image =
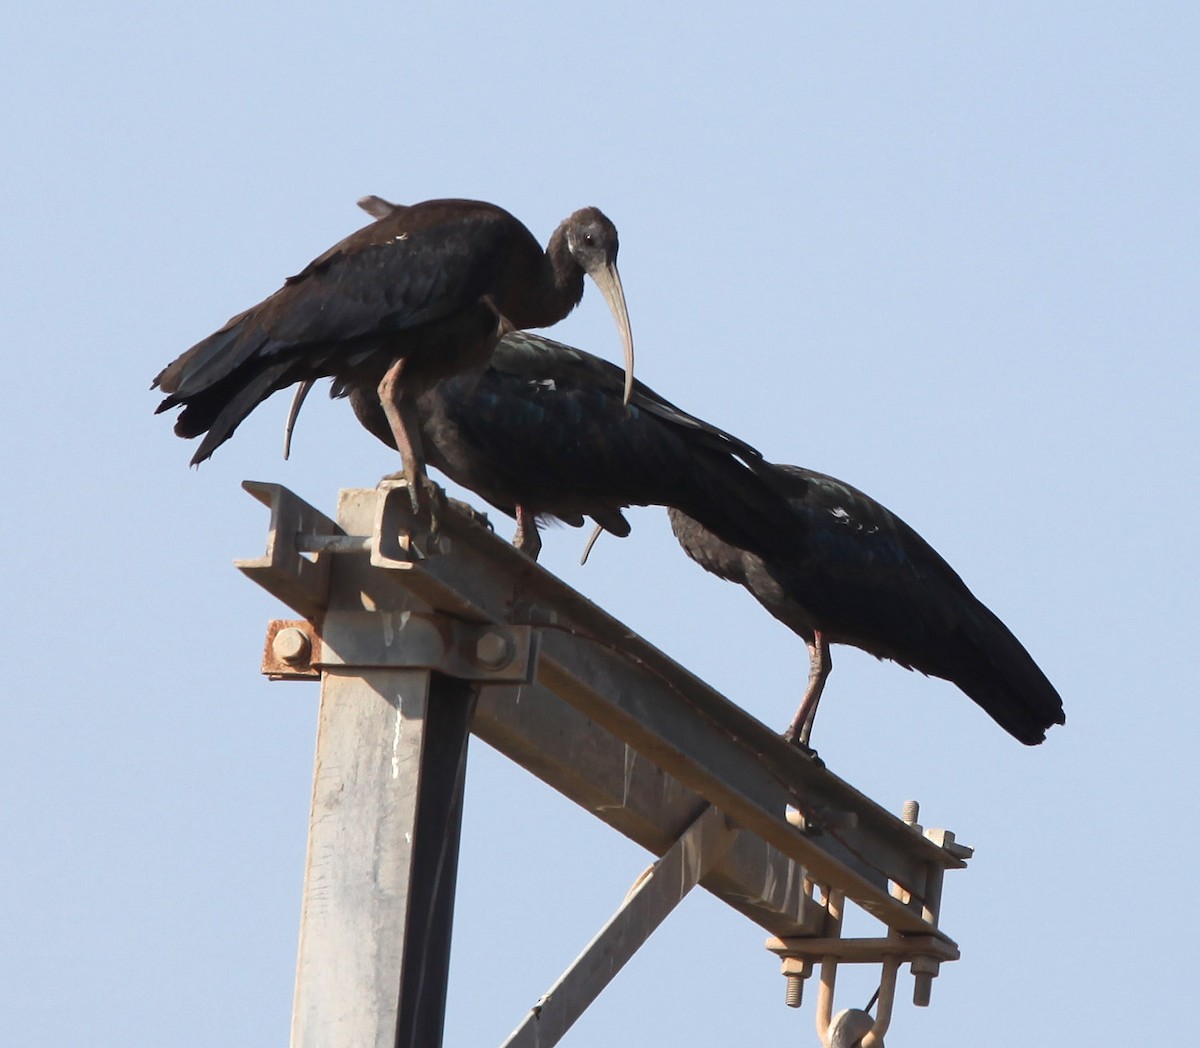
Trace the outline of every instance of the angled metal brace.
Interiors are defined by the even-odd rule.
[[[689,891],[725,854],[738,834],[717,809],[708,806],[676,843],[636,881],[620,908],[574,962],[506,1040],[501,1048],[552,1048]]]

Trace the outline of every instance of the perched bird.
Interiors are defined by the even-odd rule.
[[[796,534],[786,555],[765,557],[727,543],[685,512],[669,511],[673,531],[688,555],[708,571],[745,587],[770,613],[804,639],[810,654],[810,674],[805,696],[787,733],[788,739],[808,750],[817,706],[831,665],[829,644],[842,643],[954,683],[1015,738],[1029,746],[1043,741],[1049,726],[1065,723],[1062,701],[1053,686],[1009,629],[974,596],[948,563],[908,525],[864,493],[832,477],[793,466],[773,466],[774,484],[807,526]]]
[[[537,521],[551,519],[579,527],[587,516],[618,537],[629,535],[630,525],[620,510],[631,505],[677,506],[726,540],[767,555],[782,555],[805,529],[805,520],[793,514],[787,499],[757,477],[762,456],[751,446],[675,407],[638,381],[624,404],[622,372],[604,359],[534,334],[518,332],[503,337],[484,372],[451,376],[424,392],[416,400],[428,463],[518,521],[514,544],[535,559],[541,547]],[[348,396],[361,424],[387,445],[393,438],[377,396],[369,387],[352,387]]]
[[[625,350],[627,398],[633,381],[633,343],[617,265],[618,239],[614,225],[595,207],[576,211],[555,230],[544,252],[525,226],[497,205],[467,200],[433,200],[409,206],[389,205],[385,215],[331,247],[267,299],[237,316],[163,369],[151,384],[167,394],[157,411],[183,406],[174,428],[181,437],[205,435],[191,462],[198,465],[226,440],[255,406],[275,391],[298,382],[332,376],[336,388],[372,388],[376,393],[398,450],[416,506],[418,486],[426,480],[415,409],[415,396],[446,376],[484,367],[499,338],[508,330],[552,325],[565,317],[582,299],[585,273],[599,285],[618,323]]]

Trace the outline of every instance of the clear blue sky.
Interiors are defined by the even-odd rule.
[[[158,368],[361,223],[356,197],[474,196],[506,205],[543,238],[572,209],[594,203],[616,220],[642,379],[781,460],[831,472],[868,491],[919,529],[1025,642],[1064,696],[1069,722],[1034,751],[1015,744],[955,689],[848,650],[838,652],[816,739],[830,767],[887,806],[918,797],[926,824],[952,827],[979,855],[947,882],[944,921],[965,959],[944,969],[928,1011],[899,1007],[889,1045],[1165,1044],[1178,1034],[1194,989],[1197,758],[1197,345],[1200,15],[1193,4],[818,5],[249,3],[30,3],[9,10],[0,44],[3,396],[5,698],[0,760],[0,1028],[11,1045],[180,1048],[282,1044],[287,1036],[316,706],[314,687],[266,684],[256,672],[264,625],[282,609],[230,565],[261,550],[267,516],[237,485],[244,478],[281,481],[328,510],[339,487],[370,486],[396,463],[338,404],[312,402],[288,464],[278,457],[285,402],[270,402],[197,472],[146,388]],[[616,905],[649,857],[478,744],[472,752],[447,1045],[497,1045]],[[603,540],[586,569],[576,568],[582,532],[550,532],[544,562],[767,723],[786,725],[807,668],[803,645],[742,593],[696,570],[674,547],[661,512],[637,511],[629,540]],[[791,1013],[761,931],[702,892],[688,899],[567,1039],[572,1046],[812,1044],[811,1009]],[[554,335],[617,360],[611,321],[595,293]],[[845,1004],[865,1003],[867,980],[845,979]]]

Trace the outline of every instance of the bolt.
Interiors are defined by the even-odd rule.
[[[906,800],[902,806],[901,820],[908,824],[916,824],[919,820],[919,812],[920,808],[919,803],[915,800]]]
[[[498,669],[510,662],[513,656],[513,645],[509,637],[495,632],[488,632],[479,637],[476,643],[475,658],[479,665],[486,669]]]
[[[302,630],[296,627],[286,627],[278,632],[272,641],[272,650],[275,656],[286,663],[293,664],[301,663],[307,660],[311,651],[311,643],[307,634]]]
[[[927,1007],[930,1002],[932,983],[933,978],[937,976],[940,970],[940,961],[932,957],[923,956],[914,958],[911,964],[911,970],[914,977],[913,1004],[918,1007]]]
[[[785,957],[781,963],[782,973],[786,978],[786,988],[785,1003],[788,1008],[799,1008],[802,1004],[805,981],[812,971],[812,962],[793,957]]]

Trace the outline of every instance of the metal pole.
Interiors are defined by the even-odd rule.
[[[441,1044],[466,760],[466,740],[475,689],[469,684],[420,670],[358,670],[353,676],[327,672],[323,684],[291,1040],[292,1048],[437,1048]]]
[[[440,1048],[443,1033],[470,722],[478,692],[473,684],[434,673],[428,709],[419,778],[419,792],[400,990],[398,1048]]]

